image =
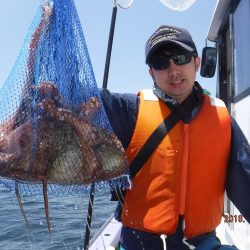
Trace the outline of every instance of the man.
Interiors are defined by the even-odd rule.
[[[162,140],[132,180],[132,189],[126,192],[122,207],[121,220],[123,224],[120,241],[122,249],[130,250],[187,249],[236,249],[229,246],[221,246],[220,242],[215,233],[215,229],[220,223],[223,211],[224,192],[230,155],[236,152],[242,150],[235,141],[235,134],[247,143],[247,142],[235,121],[231,119],[224,104],[221,100],[205,95],[201,87],[195,79],[200,63],[196,47],[189,32],[182,28],[163,25],[156,30],[146,43],[146,62],[149,66],[149,72],[154,82],[153,90],[140,91],[138,96],[126,94],[112,94],[107,90],[103,90],[101,94],[105,109],[114,131],[124,146],[129,163],[131,163],[150,136],[162,121],[172,113],[176,113],[179,120]],[[244,214],[249,221],[249,211]],[[246,162],[250,160],[249,154]]]

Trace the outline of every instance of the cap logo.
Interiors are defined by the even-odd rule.
[[[163,27],[159,29],[152,35],[152,39],[150,41],[151,45],[153,45],[161,41],[162,40],[166,39],[170,39],[177,38],[179,33],[181,33],[181,31],[175,28],[171,27]],[[154,38],[153,37],[158,33],[162,33],[160,32],[164,32],[165,33]]]

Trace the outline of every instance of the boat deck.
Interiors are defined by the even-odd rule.
[[[118,244],[122,225],[111,216],[93,238],[90,243],[90,245],[89,250],[114,250],[115,248]],[[221,224],[217,227],[216,232],[218,237],[221,241],[222,244],[234,245],[239,249],[243,250],[248,249],[250,249],[243,246],[242,242],[235,236],[229,228],[228,224],[221,222]]]

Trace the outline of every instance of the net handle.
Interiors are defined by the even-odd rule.
[[[118,0],[114,0],[114,4],[112,14],[110,27],[108,45],[106,57],[105,67],[104,71],[103,82],[102,88],[105,89],[107,88],[108,79],[110,62],[111,58],[113,40],[115,25],[116,21],[117,9],[118,5],[121,8],[126,9],[130,7],[133,1],[130,2],[130,5],[126,6],[123,6],[118,3]],[[84,250],[87,250],[89,247],[90,236],[92,217],[95,192],[95,185],[94,181],[91,185],[89,200],[88,205],[88,211],[86,225],[85,233]]]

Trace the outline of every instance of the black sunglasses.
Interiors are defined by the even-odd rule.
[[[170,55],[169,55],[170,56],[163,54],[155,56],[154,56],[150,59],[149,66],[155,69],[156,70],[161,70],[166,69],[169,67],[170,63],[170,59],[177,65],[184,65],[190,62],[192,58],[193,55],[191,54]]]

